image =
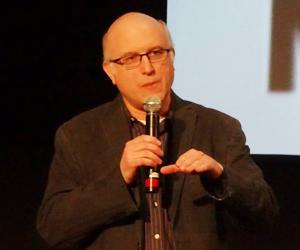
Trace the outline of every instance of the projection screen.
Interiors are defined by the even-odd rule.
[[[224,1],[210,0],[168,0],[167,22],[171,32],[176,51],[175,62],[175,79],[173,89],[179,96],[211,108],[215,108],[236,118],[240,121],[247,138],[247,143],[251,149],[251,153],[258,154],[277,154],[300,155],[300,150],[300,50],[300,28],[296,24],[291,37],[292,41],[291,51],[292,84],[288,89],[280,90],[273,90],[270,86],[270,75],[272,36],[272,0],[228,0]]]

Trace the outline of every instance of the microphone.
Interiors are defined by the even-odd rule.
[[[143,106],[146,113],[146,134],[154,137],[159,138],[159,112],[161,108],[161,101],[159,97],[155,96],[151,96],[146,99]],[[156,192],[159,190],[159,172],[158,167],[149,167],[149,172],[147,177],[146,175],[145,183],[144,183],[146,191],[151,193]]]

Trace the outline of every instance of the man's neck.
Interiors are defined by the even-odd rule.
[[[137,120],[141,121],[145,121],[146,116],[146,112],[142,110],[136,109],[129,107],[126,105],[129,112],[131,116],[135,117]]]

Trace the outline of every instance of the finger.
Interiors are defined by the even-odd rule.
[[[203,153],[203,152],[196,150],[192,149],[188,151],[176,162],[176,163],[181,170],[182,171],[186,173],[192,173],[196,172],[198,167],[203,165],[205,163],[206,159],[208,156]]]
[[[162,159],[154,153],[150,151],[142,151],[138,153],[136,153],[138,154],[134,157],[138,159],[146,158],[151,160],[157,165],[163,164],[162,163]]]
[[[187,166],[185,166],[184,171],[184,172],[188,173],[197,174],[201,174],[201,173],[209,171],[210,164],[202,160],[196,160],[192,162]]]
[[[197,173],[195,174],[209,173],[212,178],[217,178],[222,174],[223,170],[223,166],[212,158],[208,156],[203,157],[203,158],[193,162],[185,171],[189,173]]]
[[[161,147],[158,146],[148,142],[149,143],[143,142],[145,143],[140,143],[140,144],[136,146],[136,150],[139,151],[149,151],[156,154],[157,155],[162,157],[164,154],[164,153]]]
[[[130,152],[130,151],[125,153],[124,157],[122,157],[122,159],[125,164],[125,166],[132,167],[136,167],[147,164],[146,165],[151,164],[148,166],[156,166],[162,164],[162,159],[159,157],[154,153],[150,151],[146,151]]]
[[[212,159],[213,160],[207,161],[205,162],[200,165],[198,165],[195,169],[197,173],[209,173],[212,178],[217,178],[222,174],[223,170],[223,166],[219,163],[216,161]]]
[[[205,172],[210,171],[214,168],[217,163],[214,159],[207,155],[199,151],[197,153],[190,157],[188,163],[187,161],[186,171],[192,173],[192,172],[201,173]]]
[[[154,144],[158,146],[161,146],[161,141],[157,138],[153,136],[147,135],[141,135],[137,137],[133,140],[135,140],[139,142],[149,142]]]
[[[189,169],[194,162],[197,161],[197,158],[193,156],[189,157],[186,155],[182,157],[176,161],[176,165],[180,170],[185,172],[189,172]]]
[[[161,174],[166,174],[164,175],[173,174],[180,172],[180,170],[176,164],[172,164],[172,165],[163,166],[160,170]]]
[[[143,166],[150,167],[156,167],[161,164],[159,164],[155,161],[153,159],[147,158],[138,158],[140,159],[136,159],[133,165],[137,167],[135,168],[138,168]]]
[[[137,169],[143,166],[155,167],[156,165],[156,164],[152,159],[146,158],[141,158],[137,160],[137,165],[129,166],[130,165],[125,165],[125,166],[121,164],[120,167],[122,175],[126,183],[128,184],[132,183],[136,175]]]
[[[200,151],[193,149],[191,149],[189,150],[180,156],[176,162],[177,165],[182,166],[187,166],[189,165],[196,160],[200,159],[201,158],[205,155],[202,151]]]
[[[150,151],[160,156],[163,156],[164,154],[164,153],[161,147],[159,147],[161,146],[156,144],[151,141],[150,142],[148,141],[142,140],[139,140],[135,141],[131,141],[127,143],[125,147],[127,151],[131,152],[146,151]]]

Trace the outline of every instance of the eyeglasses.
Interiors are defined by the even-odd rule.
[[[144,56],[146,56],[151,63],[155,63],[160,62],[166,60],[167,57],[169,52],[174,50],[173,48],[167,49],[159,48],[161,49],[155,49],[150,51],[146,53],[138,54],[140,53],[132,53],[116,59],[110,60],[109,62],[115,63],[121,65],[122,65],[127,69],[132,69],[137,68],[141,63],[143,55]]]

